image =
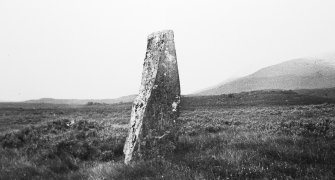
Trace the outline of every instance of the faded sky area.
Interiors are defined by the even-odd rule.
[[[116,1],[106,0],[95,1],[81,0],[0,0],[0,100],[15,101],[46,97],[57,98],[112,98],[137,93],[139,88],[143,61],[145,56],[147,35],[155,31],[166,29],[174,29],[177,57],[179,66],[182,94],[187,94],[216,84],[229,78],[247,75],[263,67],[294,58],[313,56],[324,53],[335,52],[335,0],[243,0],[225,1],[221,0],[191,1],[171,0],[167,1],[153,0]]]

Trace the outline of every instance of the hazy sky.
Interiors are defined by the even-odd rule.
[[[335,0],[329,0],[219,0],[215,1],[149,0],[145,1],[81,0],[0,0],[0,100],[24,100],[44,97],[61,98],[112,98],[137,93],[139,88],[143,61],[145,56],[147,35],[157,30],[172,29],[175,33],[175,40],[180,76],[182,94],[187,94],[216,84],[228,78],[250,74],[260,68],[294,58],[315,55],[321,53],[335,51]]]

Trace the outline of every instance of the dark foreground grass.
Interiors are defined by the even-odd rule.
[[[93,180],[104,179],[333,179],[335,175],[335,104],[308,104],[274,105],[264,104],[260,106],[252,105],[242,105],[237,103],[229,106],[200,106],[188,108],[184,105],[179,121],[181,125],[179,135],[172,151],[164,156],[132,163],[128,165],[123,164],[123,157],[122,150],[127,131],[126,127],[129,120],[130,105],[87,107],[81,107],[58,109],[49,109],[50,112],[64,112],[59,116],[47,116],[45,121],[31,125],[27,125],[14,131],[4,131],[1,136],[0,159],[0,179],[89,179]],[[11,112],[6,109],[7,117]],[[29,114],[29,107],[25,113]],[[10,122],[6,122],[11,128]],[[12,114],[13,118],[18,115]]]

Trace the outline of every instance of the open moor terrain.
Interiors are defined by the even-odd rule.
[[[130,117],[131,103],[124,103],[109,105],[81,105],[21,104],[9,103],[0,105],[0,143],[0,179],[161,179],[273,179],[332,179],[335,175],[335,104],[335,100],[319,97],[298,94],[292,91],[256,91],[254,92],[204,97],[183,97],[181,114],[178,120],[180,127],[175,144],[171,144],[170,151],[162,156],[135,162],[129,165],[123,163],[123,147]]]

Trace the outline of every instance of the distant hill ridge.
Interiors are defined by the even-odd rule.
[[[334,104],[331,106],[335,107],[335,98],[330,98],[324,97],[305,94],[301,93],[291,90],[260,90],[256,91],[244,92],[238,93],[224,94],[220,95],[200,96],[190,96],[182,98],[181,105],[182,109],[187,110],[198,108],[216,108],[240,106],[261,106],[284,105],[296,105],[325,104],[323,103]],[[312,93],[312,90],[308,91]]]
[[[54,104],[71,104],[76,105],[74,104],[81,105],[89,103],[87,102],[102,103],[111,104],[120,103],[125,102],[123,103],[131,102],[135,99],[136,95],[128,95],[130,96],[125,96],[114,99],[58,99],[48,98],[44,98],[33,100],[24,101],[24,103],[32,103],[39,104],[37,103]]]
[[[293,90],[298,89],[309,89],[330,88],[335,87],[335,56],[329,56],[331,57],[315,58],[305,58],[295,59],[278,64],[263,68],[252,74],[226,83],[222,84],[210,89],[205,90],[195,94],[196,95],[215,95],[251,91],[271,89]]]
[[[321,89],[301,89],[288,91],[276,89],[245,92],[228,94],[224,94],[220,96],[215,95],[211,96],[199,96],[189,95],[183,96],[183,101],[194,98],[198,99],[202,102],[206,102],[205,104],[211,105],[211,103],[218,100],[217,98],[220,97],[220,98],[224,97],[225,101],[229,100],[233,104],[239,103],[250,104],[256,104],[264,101],[269,103],[273,101],[277,103],[288,103],[285,101],[290,100],[289,103],[303,103],[303,102],[308,104],[330,102],[335,103],[335,88],[325,88]],[[49,107],[45,104],[54,105],[84,105],[89,102],[100,103],[112,104],[121,103],[128,103],[133,102],[137,95],[131,95],[113,99],[63,99],[43,98],[35,100],[29,100],[20,103],[27,104],[40,104],[44,107]],[[13,104],[21,104],[18,102]],[[304,101],[302,102],[296,102],[298,101]],[[216,101],[214,105],[217,103]],[[260,98],[257,100],[255,99]]]

